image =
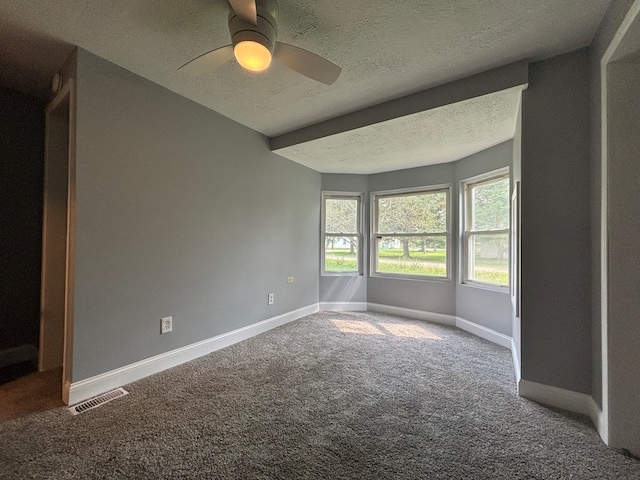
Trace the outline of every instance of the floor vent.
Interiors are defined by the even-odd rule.
[[[77,415],[98,407],[110,401],[128,394],[128,392],[122,388],[120,388],[110,391],[92,398],[88,400],[75,405],[69,408],[70,413],[73,415]]]

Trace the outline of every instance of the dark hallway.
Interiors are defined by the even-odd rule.
[[[44,141],[45,134],[44,104],[42,100],[11,90],[0,88],[0,250],[2,254],[0,266],[0,303],[3,307],[3,315],[0,321],[0,384],[37,370],[39,331],[43,191]]]

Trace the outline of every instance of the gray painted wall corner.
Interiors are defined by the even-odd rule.
[[[319,273],[317,257],[321,174],[270,153],[266,137],[85,51],[78,52],[77,203],[74,382],[317,302]],[[173,333],[159,335],[159,318],[173,315]],[[267,293],[275,292],[276,304],[267,306]],[[287,276],[295,276],[294,284],[286,284]]]
[[[589,59],[587,50],[583,49],[530,65],[529,88],[523,92],[522,115],[522,375],[525,379],[583,393],[591,392],[591,300],[590,157]]]

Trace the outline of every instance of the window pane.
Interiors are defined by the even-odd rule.
[[[469,236],[469,265],[468,272],[469,280],[500,285],[509,285],[508,244],[508,234],[504,234],[473,234]]]
[[[498,180],[478,185],[471,188],[472,202],[472,230],[497,230],[509,228],[509,179],[506,177]]]
[[[447,207],[447,193],[441,190],[440,192],[413,194],[400,196],[378,197],[377,202],[377,233],[438,233],[447,231],[447,221],[446,217]]]
[[[446,265],[447,261],[446,236],[427,237],[423,236],[394,238],[390,237],[384,237],[377,239],[377,272],[404,275],[412,275],[446,277],[447,273]]]
[[[358,265],[358,236],[331,236],[327,235],[325,238],[325,272],[359,272]]]
[[[348,233],[353,234],[358,232],[358,199],[339,199],[327,198],[325,205],[325,233]]]

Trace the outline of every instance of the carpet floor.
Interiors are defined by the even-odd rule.
[[[62,408],[0,422],[0,479],[15,479],[433,479],[640,479],[640,462],[607,449],[586,418],[547,408],[517,396],[510,351],[454,328],[370,312],[354,313],[320,312],[196,360],[126,386],[131,394],[75,417]]]

